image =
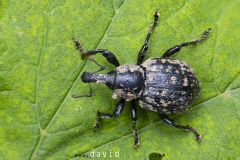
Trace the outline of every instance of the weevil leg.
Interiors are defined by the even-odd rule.
[[[159,114],[160,118],[166,123],[169,125],[179,129],[181,129],[192,132],[193,134],[194,132],[195,138],[196,140],[200,142],[201,141],[201,137],[199,133],[193,128],[187,125],[182,125],[176,124],[174,120],[170,119],[168,116]]]
[[[105,69],[105,66],[101,65],[94,60],[93,56],[90,56],[89,60],[93,62],[98,66],[100,67],[100,69],[92,73],[96,73],[101,71]]]
[[[110,64],[112,64],[117,67],[120,65],[119,62],[116,57],[113,53],[107,50],[99,49],[86,51],[85,52],[81,46],[80,42],[77,40],[76,40],[73,38],[74,45],[77,50],[79,50],[79,51],[81,54],[81,56],[83,59],[89,56],[95,55],[95,54],[99,53],[103,55],[107,60]]]
[[[100,125],[100,121],[101,119],[110,118],[114,118],[120,116],[120,115],[122,112],[124,108],[125,102],[124,98],[123,100],[122,98],[117,104],[115,109],[113,113],[107,113],[99,112],[98,110],[97,115],[96,121],[94,125],[94,128],[98,129]]]
[[[77,98],[88,97],[92,97],[93,95],[93,90],[90,84],[91,83],[87,83],[89,84],[89,90],[90,88],[89,94],[79,95],[72,95],[73,98]]]
[[[136,150],[137,146],[138,148],[139,142],[138,136],[136,128],[137,115],[136,104],[134,100],[133,99],[131,107],[130,110],[131,108],[132,123],[132,131],[134,138],[134,147]]]
[[[207,29],[206,31],[204,31],[202,35],[199,39],[190,41],[191,42],[186,42],[179,45],[177,45],[167,50],[162,56],[162,58],[165,58],[170,57],[177,52],[179,52],[183,46],[184,47],[191,45],[196,45],[202,41],[203,40],[207,38],[211,30],[211,28]]]
[[[153,24],[150,25],[149,30],[145,39],[145,41],[141,48],[141,50],[139,52],[137,59],[137,64],[140,65],[142,63],[146,53],[148,49],[148,44],[151,34],[152,33],[154,28],[156,25],[159,18],[159,12],[157,11],[155,11],[154,16],[154,20]]]

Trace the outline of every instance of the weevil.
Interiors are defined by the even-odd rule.
[[[113,91],[112,99],[120,98],[113,113],[106,113],[98,111],[96,121],[94,125],[96,129],[100,127],[100,119],[119,117],[124,108],[126,101],[131,101],[131,107],[130,107],[132,122],[132,132],[134,136],[134,147],[137,148],[139,141],[136,126],[137,117],[136,102],[143,108],[158,113],[161,119],[167,124],[176,128],[192,132],[195,136],[195,139],[200,142],[201,140],[200,134],[193,128],[187,125],[181,125],[176,123],[168,116],[185,112],[190,108],[192,104],[197,98],[200,92],[200,84],[193,71],[185,62],[172,58],[173,55],[181,50],[181,48],[192,45],[196,45],[208,37],[211,29],[210,28],[203,32],[203,33],[199,39],[186,42],[172,47],[164,52],[161,57],[148,59],[143,61],[148,49],[148,43],[151,35],[158,22],[160,13],[157,10],[154,14],[154,21],[150,26],[146,37],[137,57],[137,64],[120,65],[118,60],[114,54],[108,50],[98,49],[85,51],[81,46],[79,41],[73,39],[75,47],[80,51],[82,58],[87,57],[101,68],[95,72],[84,72],[81,76],[82,81],[89,84],[90,88],[90,95],[83,95],[79,96],[73,95],[74,98],[78,98],[86,96],[91,97],[94,93],[89,83],[97,83],[104,84]],[[98,74],[97,72],[104,70],[104,67],[96,62],[92,56],[99,53],[106,58],[108,62],[116,67],[115,69],[105,74]]]

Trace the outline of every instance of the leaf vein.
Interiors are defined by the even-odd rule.
[[[77,81],[78,77],[79,77],[83,70],[86,65],[86,61],[85,64],[83,66],[79,71],[75,79],[72,84],[63,97],[63,98],[55,111],[50,119],[50,120],[47,124],[44,130],[45,130],[45,132],[52,126],[53,122],[54,121],[56,116],[57,116],[60,109],[63,103],[66,99],[72,89],[74,85]],[[34,148],[32,153],[30,155],[30,159],[34,159],[35,157],[35,155],[37,151],[44,141],[45,135],[46,134],[40,134],[40,136]],[[109,22],[107,26],[105,31],[99,41],[96,47],[94,48],[98,48],[98,47],[102,41],[103,41],[106,36],[106,34],[110,27],[112,23],[114,18],[115,18],[117,14],[116,15],[116,11],[114,8],[114,14],[110,21]],[[118,9],[119,11],[120,9],[126,0],[120,5],[120,7]]]

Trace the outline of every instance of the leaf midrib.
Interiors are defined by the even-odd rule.
[[[73,87],[77,81],[78,78],[81,74],[87,63],[87,61],[85,61],[82,68],[79,71],[75,79],[72,84],[67,91],[63,97],[63,98],[55,111],[44,129],[41,128],[39,120],[39,116],[38,105],[37,106],[37,117],[39,124],[40,128],[40,136],[31,154],[29,159],[34,159],[38,149],[41,145],[43,142],[48,129],[51,127],[57,114],[59,111],[64,101],[65,101]],[[121,8],[126,0],[122,2],[118,8],[117,10],[113,4],[114,9],[114,13],[105,30],[105,31],[97,44],[95,48],[98,48],[101,43],[105,38],[110,27],[114,19],[118,14],[118,12]],[[41,60],[43,55],[42,50],[43,50],[45,45],[40,49],[40,55],[39,57],[40,59],[38,63],[37,77],[36,80],[36,89],[37,89],[39,73],[41,65]],[[45,44],[46,40],[46,34],[45,32],[44,37],[43,44]],[[37,90],[36,92],[36,98],[35,100],[37,105]],[[45,8],[46,10],[46,5]],[[47,26],[46,23],[45,25]]]

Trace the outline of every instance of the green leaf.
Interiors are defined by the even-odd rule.
[[[22,1],[12,0],[0,0],[0,155],[0,159],[83,159],[75,156],[87,155],[94,151],[102,154],[106,152],[108,158],[112,152],[112,159],[161,159],[165,160],[202,159],[240,159],[240,137],[239,132],[240,118],[240,51],[239,44],[240,25],[239,12],[240,0],[215,0],[163,1],[104,0],[87,1],[83,0],[49,0],[38,1],[26,0]],[[92,125],[95,120],[97,111],[112,112],[117,101],[111,99],[112,91],[102,85],[93,85],[94,96],[90,98],[73,99],[70,95],[88,93],[88,85],[81,82],[80,76],[83,71],[93,71],[97,69],[96,65],[90,62],[83,61],[71,42],[73,37],[79,38],[84,49],[106,48],[116,54],[121,64],[136,63],[136,57],[142,45],[150,24],[153,20],[153,13],[157,9],[161,12],[160,20],[150,40],[148,53],[146,59],[152,57],[160,57],[165,50],[175,45],[199,37],[206,28],[212,28],[212,32],[208,39],[197,46],[190,46],[173,56],[190,64],[200,80],[202,89],[200,97],[194,105],[191,111],[173,118],[180,124],[189,124],[195,128],[201,133],[203,140],[200,144],[195,141],[192,134],[167,126],[160,121],[156,113],[150,112],[138,107],[138,116],[137,127],[140,140],[140,146],[137,150],[133,150],[133,137],[131,133],[131,121],[128,103],[120,117],[113,120],[103,120],[100,128],[97,132],[93,132]],[[112,70],[113,66],[108,64],[102,56],[94,56],[98,62],[106,66],[105,72]],[[114,157],[116,152],[120,157]],[[104,159],[103,155],[97,159]]]

